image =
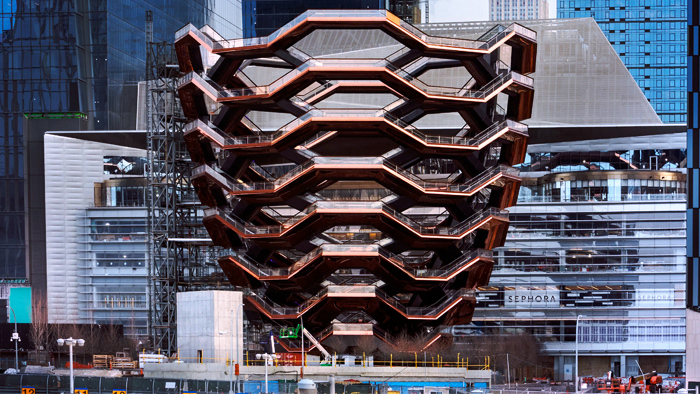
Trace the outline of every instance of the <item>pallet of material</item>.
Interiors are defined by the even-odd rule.
[[[113,360],[113,356],[109,355],[93,355],[93,367],[96,368],[109,368],[110,364]]]
[[[125,376],[143,376],[143,374],[141,370],[139,369],[124,369],[126,370],[122,370],[122,375]]]
[[[112,361],[111,366],[112,369],[134,369],[138,368],[138,361]]]

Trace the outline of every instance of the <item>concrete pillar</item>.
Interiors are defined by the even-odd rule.
[[[626,376],[635,376],[640,375],[640,373],[639,368],[637,363],[639,356],[629,355],[626,358],[627,373]]]
[[[553,373],[554,375],[554,379],[557,381],[562,381],[563,379],[563,356],[555,356],[554,359],[554,369]]]
[[[198,350],[202,352],[203,362],[225,363],[227,359],[243,364],[243,315],[241,305],[243,297],[241,292],[212,290],[208,291],[183,292],[177,294],[177,338],[181,359],[186,362],[196,362]]]
[[[626,370],[627,372],[627,366],[626,362],[627,360],[625,355],[623,354],[624,355],[620,355],[620,372],[622,376],[628,376]]]
[[[682,358],[682,363],[683,371],[686,371],[687,369],[686,359],[686,355],[683,355]]]

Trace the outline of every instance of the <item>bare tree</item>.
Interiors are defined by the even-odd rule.
[[[508,352],[511,368],[516,369],[516,375],[520,379],[533,377],[535,371],[534,367],[538,365],[540,352],[540,344],[534,336],[529,334],[518,334],[507,337],[508,345]]]
[[[57,339],[61,338],[61,324],[52,323],[48,325],[47,334],[48,340],[46,349],[52,352],[57,351]]]
[[[323,342],[323,345],[328,351],[333,352],[340,354],[346,353],[347,349],[351,344],[347,336],[341,336],[335,335]]]
[[[383,342],[380,347],[379,351],[383,357],[391,357],[396,360],[414,360],[418,354],[425,352],[428,361],[442,350],[441,342],[432,342],[432,340],[436,334],[427,332],[413,334],[403,331],[398,334],[389,342]]]
[[[110,324],[104,329],[102,343],[103,354],[114,354],[123,350],[124,344],[124,339],[122,330],[119,329],[120,326],[115,324]]]
[[[102,347],[103,337],[102,332],[99,325],[87,325],[82,327],[81,332],[81,336],[85,341],[84,351],[88,354],[94,355],[95,354],[99,354]]]
[[[377,344],[374,335],[370,336],[362,335],[364,336],[357,336],[355,342],[355,350],[357,355],[372,355],[376,352],[377,348]]]
[[[32,306],[32,322],[30,328],[30,340],[35,350],[48,350],[49,348],[50,333],[48,321],[46,297],[40,296],[33,299]]]
[[[535,336],[525,333],[520,334],[488,335],[476,335],[464,338],[464,342],[454,347],[452,352],[460,352],[461,356],[468,355],[470,364],[474,364],[473,360],[479,360],[475,363],[482,363],[489,357],[491,369],[500,371],[506,376],[508,363],[511,369],[511,378],[532,377],[536,370],[535,366],[540,366],[541,345]]]

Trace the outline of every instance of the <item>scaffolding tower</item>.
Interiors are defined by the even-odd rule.
[[[168,354],[177,352],[176,335],[176,297],[178,292],[198,290],[231,288],[216,261],[221,254],[219,248],[212,245],[201,219],[202,208],[190,179],[193,166],[183,140],[183,128],[186,122],[179,101],[177,87],[181,74],[173,45],[166,42],[152,42],[152,14],[146,12],[147,55],[146,59],[147,103],[148,208],[149,244],[148,252],[150,284],[150,312],[149,330],[153,348]]]

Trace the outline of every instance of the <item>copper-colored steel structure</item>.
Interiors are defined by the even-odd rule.
[[[469,323],[476,302],[475,289],[488,283],[493,263],[490,250],[503,244],[508,226],[507,207],[515,204],[521,180],[512,166],[521,163],[526,152],[527,127],[518,121],[531,117],[534,81],[525,75],[535,71],[536,33],[517,24],[494,28],[478,40],[432,37],[385,11],[308,11],[266,38],[225,40],[207,26],[199,30],[189,25],[179,31],[175,44],[181,68],[186,74],[178,84],[182,109],[191,120],[184,137],[193,160],[201,164],[191,176],[202,202],[209,207],[203,221],[215,243],[234,250],[219,262],[232,284],[245,289],[248,318],[292,326],[302,316],[306,327],[323,339],[331,335],[378,335],[383,340],[400,331],[424,332],[426,327]],[[385,58],[368,59],[349,58],[343,55],[316,57],[295,47],[302,39],[324,30],[378,30],[394,39],[401,48]],[[381,108],[329,109],[325,102],[341,95],[379,94],[396,96],[394,101]],[[433,86],[423,81],[428,72],[451,68],[463,69],[470,77],[458,86]],[[466,125],[456,129],[422,129],[415,124],[426,115],[457,113]],[[250,120],[252,112],[287,113],[296,118],[280,128],[260,128]],[[246,73],[248,67],[287,70],[272,83],[256,84]],[[360,189],[366,196],[358,200],[348,196]]]

